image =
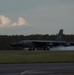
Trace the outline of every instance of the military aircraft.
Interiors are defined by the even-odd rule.
[[[46,40],[23,40],[19,42],[13,43],[10,44],[11,47],[20,47],[24,49],[33,50],[50,50],[51,47],[62,46],[74,46],[74,42],[70,42],[62,41],[63,35],[63,29],[60,29],[59,33],[57,35],[55,40],[54,41]]]

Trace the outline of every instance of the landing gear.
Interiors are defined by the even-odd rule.
[[[47,50],[50,50],[50,47],[48,45]]]
[[[32,51],[39,50],[50,50],[50,47],[48,46],[46,47],[35,47],[23,48],[26,50],[30,50],[28,51],[34,50]]]
[[[50,47],[44,47],[43,50],[50,50]]]

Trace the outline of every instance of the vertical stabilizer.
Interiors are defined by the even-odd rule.
[[[63,39],[63,29],[60,29],[60,30],[56,37],[56,41],[62,41]]]

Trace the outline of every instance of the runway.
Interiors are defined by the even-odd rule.
[[[42,64],[0,64],[0,75],[74,75],[74,63],[44,63]]]

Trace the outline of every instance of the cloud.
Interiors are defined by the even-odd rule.
[[[12,22],[10,18],[3,15],[0,15],[0,28],[8,27],[19,26],[28,25],[28,24],[24,18],[20,17],[19,17],[17,22]]]
[[[5,15],[0,15],[0,27],[3,27],[9,25],[11,21],[9,18],[4,16]]]
[[[18,26],[27,25],[28,24],[25,19],[24,19],[21,17],[19,17],[18,22],[15,22],[11,25],[14,26]]]

